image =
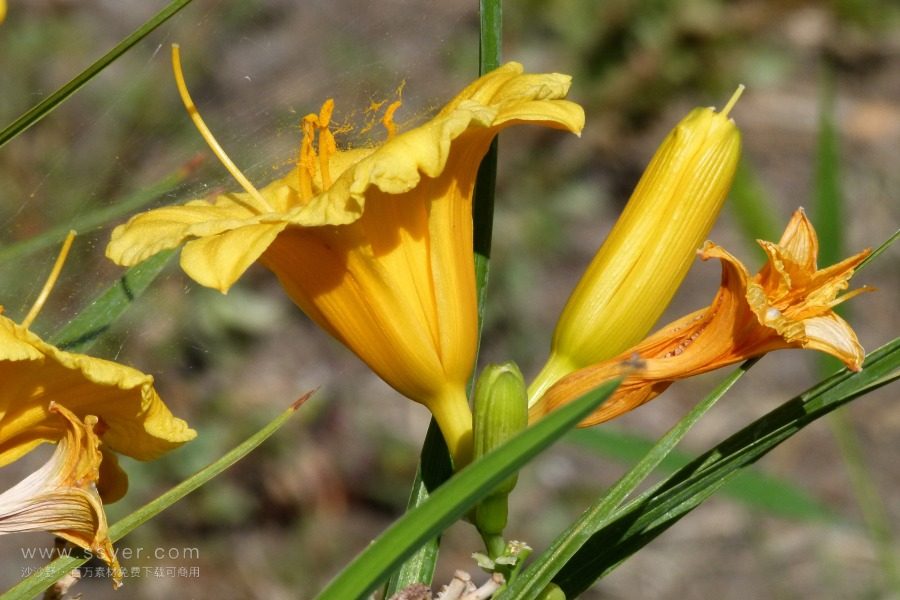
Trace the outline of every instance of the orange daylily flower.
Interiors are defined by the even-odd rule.
[[[864,287],[842,295],[855,269],[871,252],[867,249],[828,268],[817,269],[818,239],[803,210],[794,213],[779,243],[758,241],[768,256],[767,264],[753,277],[741,262],[719,246],[709,242],[698,252],[702,259],[718,258],[722,265],[721,285],[711,306],[680,318],[616,357],[579,370],[569,375],[550,388],[531,410],[531,418],[535,419],[580,396],[610,378],[625,375],[625,379],[610,399],[581,424],[587,426],[610,420],[655,398],[676,380],[706,372],[780,349],[791,348],[815,349],[835,356],[851,370],[859,371],[865,355],[852,328],[832,310],[835,305],[873,288]]]
[[[107,521],[97,486],[103,457],[99,448],[100,441],[95,430],[99,420],[94,416],[88,416],[82,421],[73,413],[61,405],[52,402],[47,410],[66,430],[49,461],[36,471],[0,495],[0,535],[15,532],[48,531],[92,553],[106,562],[110,567],[115,588],[121,586],[121,571],[108,536]]]

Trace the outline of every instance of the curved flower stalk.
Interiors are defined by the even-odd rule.
[[[61,405],[51,402],[47,410],[51,416],[49,420],[65,432],[51,458],[39,469],[0,495],[0,534],[35,531],[48,531],[90,552],[104,561],[110,568],[115,588],[121,586],[121,571],[108,536],[107,523],[103,505],[96,485],[99,478],[101,461],[100,442],[95,431],[98,424],[97,416],[89,416],[82,420]]]
[[[529,387],[529,401],[532,405],[552,385],[566,374],[616,355],[643,338],[658,320],[685,277],[696,251],[707,236],[727,196],[740,157],[740,134],[729,114],[742,92],[741,86],[720,113],[711,108],[695,108],[666,137],[651,160],[621,215],[569,298],[556,327],[548,361]]]
[[[612,397],[581,425],[586,426],[603,422],[627,412],[656,397],[676,380],[706,372],[780,349],[791,348],[815,349],[836,357],[852,370],[860,370],[865,354],[852,328],[832,310],[834,306],[872,288],[863,287],[842,295],[855,269],[871,252],[867,249],[828,268],[817,269],[818,239],[803,210],[799,209],[793,215],[779,243],[758,241],[768,256],[767,264],[752,277],[741,262],[719,246],[708,241],[699,254],[704,261],[715,257],[721,261],[722,276],[719,290],[710,306],[678,319],[618,356],[572,373],[550,388],[531,411],[531,419],[536,418],[574,399],[612,377],[628,375]]]
[[[428,123],[399,134],[392,118],[400,102],[390,105],[383,119],[388,139],[380,144],[339,151],[330,127],[334,102],[327,100],[319,113],[306,116],[302,122],[303,138],[295,169],[257,191],[225,156],[197,115],[182,79],[176,47],[172,57],[183,100],[208,142],[246,191],[139,214],[113,232],[106,256],[123,265],[133,265],[162,250],[184,244],[180,266],[197,282],[224,292],[257,260],[276,274],[291,299],[317,324],[348,347],[398,392],[428,407],[435,416],[456,460],[466,462],[471,442],[471,415],[464,390],[475,360],[477,327],[472,240],[471,200],[478,166],[494,137],[501,129],[518,124],[535,124],[579,133],[583,126],[583,110],[565,98],[571,78],[558,74],[525,74],[520,64],[509,63],[467,86]]]

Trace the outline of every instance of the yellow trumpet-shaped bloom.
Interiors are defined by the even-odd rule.
[[[182,245],[181,266],[197,282],[224,292],[257,260],[276,274],[289,296],[311,319],[353,351],[398,392],[428,407],[434,414],[454,455],[464,460],[471,433],[471,417],[464,390],[475,360],[477,324],[473,261],[471,203],[477,169],[494,136],[505,127],[527,123],[579,132],[583,126],[583,110],[565,98],[571,78],[558,74],[524,74],[520,64],[509,63],[470,84],[426,124],[398,134],[392,117],[399,104],[389,106],[383,119],[388,139],[380,144],[340,151],[330,130],[333,101],[327,101],[319,113],[306,116],[301,123],[304,135],[295,169],[258,191],[239,177],[245,191],[139,214],[114,231],[106,254],[117,263],[131,266],[166,248]],[[189,111],[196,112],[182,84],[182,94]],[[211,134],[198,123],[211,145]]]
[[[720,114],[711,108],[698,108],[689,113],[667,136],[651,160],[620,217],[577,285],[563,310],[554,333],[549,360],[529,388],[529,401],[532,405],[552,385],[566,374],[615,355],[642,339],[661,316],[687,272],[697,250],[709,233],[730,188],[740,155],[740,134],[728,114],[741,92],[741,87]]]
[[[114,362],[63,351],[45,342],[26,328],[0,314],[0,467],[21,457],[42,442],[56,442],[64,436],[67,429],[66,423],[47,409],[53,401],[71,411],[81,420],[92,414],[99,418],[100,436],[105,446],[112,450],[140,460],[151,460],[193,438],[197,434],[183,421],[173,416],[154,390],[152,377],[134,369]],[[124,490],[122,482],[108,481],[109,489]]]
[[[51,415],[48,421],[63,430],[63,435],[49,461],[22,481],[0,495],[0,535],[15,532],[46,531],[63,538],[102,559],[109,565],[115,587],[121,585],[121,572],[108,536],[106,516],[96,485],[100,475],[101,453],[99,449],[100,441],[95,431],[99,419],[92,415],[82,420],[59,404],[50,403],[46,411]]]
[[[581,425],[590,425],[609,420],[654,398],[665,390],[672,382],[784,348],[809,348],[832,354],[855,372],[861,368],[865,353],[850,326],[832,310],[834,306],[870,288],[864,287],[842,295],[855,269],[870,253],[868,249],[825,269],[817,269],[818,240],[815,231],[801,209],[794,213],[779,243],[759,241],[768,257],[767,264],[753,277],[739,260],[709,241],[699,253],[703,260],[714,258],[721,260],[722,276],[720,287],[711,305],[675,321],[618,356],[574,372],[550,388],[532,409],[531,418],[536,418],[576,398],[610,378],[628,375],[612,397]]]

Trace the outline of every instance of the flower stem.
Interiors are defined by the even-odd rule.
[[[463,387],[451,389],[446,393],[428,405],[438,424],[445,440],[456,471],[467,465],[472,459],[472,415]]]

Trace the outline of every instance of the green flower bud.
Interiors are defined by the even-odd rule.
[[[476,460],[503,443],[527,426],[527,394],[524,379],[518,367],[512,361],[501,365],[488,365],[477,380],[474,398],[474,456]],[[512,475],[502,482],[475,510],[475,525],[483,535],[501,534],[506,524],[508,511],[507,497],[516,485],[518,475]]]

